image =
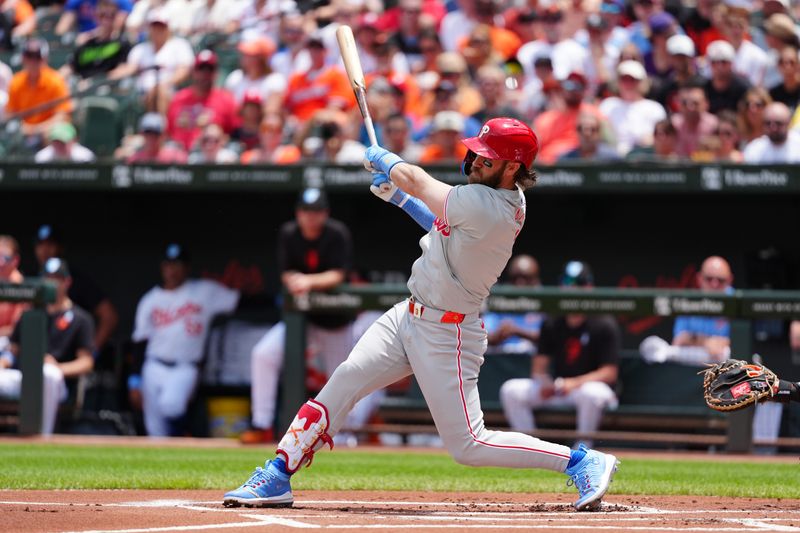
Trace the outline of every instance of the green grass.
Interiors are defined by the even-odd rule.
[[[239,485],[264,459],[265,449],[230,449],[84,446],[45,444],[0,444],[0,487],[7,489],[213,489],[224,491]],[[347,451],[335,453],[319,452],[311,469],[301,471],[293,480],[293,488],[303,490],[389,490],[479,492],[570,492],[575,489],[565,487],[566,476],[548,471],[466,467],[458,465],[445,453],[423,453]],[[668,495],[698,495],[730,497],[800,498],[800,486],[797,482],[800,465],[752,461],[624,459],[611,491],[619,494]]]

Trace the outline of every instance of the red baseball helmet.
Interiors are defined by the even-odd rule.
[[[491,159],[521,162],[527,169],[531,168],[539,149],[539,142],[537,136],[528,125],[519,120],[511,118],[495,118],[486,122],[482,127],[478,136],[462,140],[463,144],[470,150],[476,154]]]

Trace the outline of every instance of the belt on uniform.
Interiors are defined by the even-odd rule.
[[[451,311],[443,311],[438,309],[422,306],[413,297],[408,299],[409,305],[409,313],[418,318],[435,322],[458,324],[462,323],[465,319],[467,315]]]

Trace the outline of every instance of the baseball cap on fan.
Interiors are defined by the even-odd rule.
[[[559,285],[563,287],[584,287],[593,285],[593,275],[591,269],[588,264],[582,261],[572,260],[565,264],[563,271],[559,279]]]
[[[297,209],[308,211],[319,211],[326,210],[330,207],[324,190],[317,188],[307,188],[299,196],[296,206]]]

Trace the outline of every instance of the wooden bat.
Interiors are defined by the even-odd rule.
[[[349,80],[352,87],[366,128],[370,143],[374,146],[378,144],[372,119],[367,105],[365,80],[361,64],[352,29],[346,25],[340,25],[336,31],[336,35],[342,57]]]

